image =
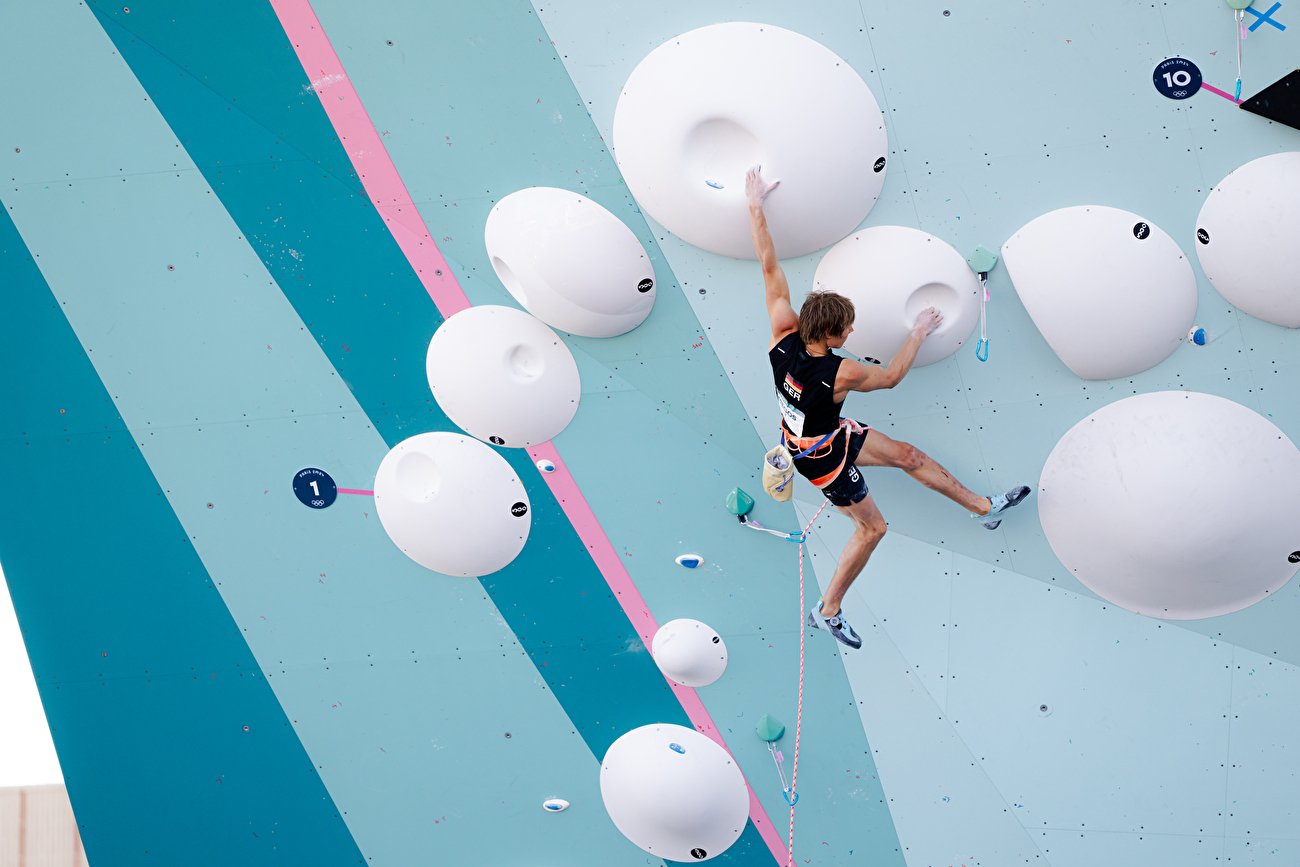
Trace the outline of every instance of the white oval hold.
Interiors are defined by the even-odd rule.
[[[765,24],[734,22],[707,26],[677,36],[655,49],[636,66],[623,88],[615,112],[612,134],[616,160],[637,203],[666,228],[690,244],[728,257],[754,259],[743,178],[750,166],[761,165],[765,180],[782,182],[767,198],[764,210],[780,258],[803,256],[837,242],[860,224],[878,197],[886,175],[887,139],[881,112],[868,86],[851,66],[822,45],[798,33]]]
[[[663,859],[687,862],[712,859],[728,849],[741,834],[748,818],[749,792],[743,775],[727,751],[704,735],[684,726],[656,724],[640,727],[621,736],[609,748],[602,761],[600,783],[603,802],[616,827],[635,845]]]
[[[495,451],[474,439],[456,433],[436,432],[414,436],[396,445],[381,462],[374,483],[375,506],[380,522],[392,541],[410,558],[430,570],[453,576],[476,577],[498,571],[515,559],[526,543],[531,524],[529,497],[510,464]]]
[[[656,298],[655,277],[650,258],[630,228],[602,206],[580,194],[556,188],[538,187],[518,191],[505,197],[491,211],[485,225],[485,245],[494,270],[506,289],[528,312],[554,328],[586,337],[613,337],[634,329],[649,316]]]
[[[664,675],[673,681],[690,687],[702,687],[712,684],[724,673],[727,663],[726,645],[718,634],[704,623],[690,619],[677,619],[661,625],[652,640],[652,656]]]
[[[1123,210],[1100,206],[1077,206],[1049,212],[1026,224],[1002,246],[1003,260],[1023,305],[1054,352],[1080,378],[1092,380],[1116,379],[1139,373],[1160,363],[1182,344],[1195,316],[1197,304],[1196,278],[1186,257],[1170,236],[1142,217]]]
[[[1233,171],[1210,192],[1198,216],[1195,245],[1202,268],[1216,289],[1227,301],[1254,317],[1289,328],[1300,328],[1300,152],[1286,152],[1258,158]]]
[[[929,307],[936,307],[944,318],[940,326],[921,345],[914,366],[924,366],[951,356],[970,336],[979,319],[979,281],[962,256],[953,247],[934,236],[913,228],[897,226],[877,226],[854,232],[826,253],[814,274],[814,289],[835,291],[853,301],[856,313],[854,329],[844,347],[849,353],[887,363],[907,340],[919,313]]]
[[[555,465],[551,460],[543,458],[535,462],[540,472],[548,474],[555,472],[556,467]]]
[[[1038,507],[1043,530],[1057,557],[1076,578],[1104,599],[1136,613],[1177,621],[1229,614],[1269,597],[1300,569],[1300,450],[1268,419],[1232,401],[1206,394],[1173,391],[1138,395],[1107,405],[1072,427],[1053,449],[1042,472]]]
[[[676,557],[675,561],[677,564],[689,569],[694,569],[700,566],[705,562],[702,556],[694,554],[684,554]]]
[[[577,366],[567,346],[552,330],[535,318],[514,308],[487,305],[465,309],[448,318],[436,331],[428,349],[426,367],[429,385],[439,406],[453,422],[473,436],[498,446],[525,447],[545,442],[560,433],[572,419],[580,402],[581,386]]]
[[[544,801],[542,805],[543,809],[549,812],[561,812],[568,808],[571,804],[567,800],[556,798],[552,798]]]

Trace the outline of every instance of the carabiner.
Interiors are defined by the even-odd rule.
[[[982,362],[986,362],[988,358],[988,352],[989,342],[987,339],[981,338],[977,344],[976,357]],[[981,350],[983,354],[981,356]]]
[[[794,799],[790,800],[790,790],[786,789],[783,789],[783,795],[788,805],[794,807],[797,803],[799,796],[797,792],[794,793]]]

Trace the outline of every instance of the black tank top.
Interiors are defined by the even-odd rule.
[[[830,351],[824,356],[810,356],[797,331],[783,338],[769,353],[782,421],[787,437],[820,438],[838,428],[843,401],[834,402],[834,383],[842,358]],[[843,458],[848,438],[842,434],[835,437],[825,446],[796,463],[796,469],[805,477],[817,479],[835,470]]]

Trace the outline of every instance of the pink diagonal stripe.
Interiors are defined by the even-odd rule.
[[[343,488],[337,488],[337,492],[343,494],[373,496],[374,492],[371,490],[353,489]]]
[[[413,201],[387,153],[379,134],[355,91],[308,0],[272,0],[272,6],[291,41],[317,95],[353,164],[366,192],[442,315],[448,317],[471,306],[444,258],[433,241]]]
[[[1203,82],[1201,86],[1204,89],[1221,96],[1231,101],[1235,104],[1238,102],[1233,96],[1213,86]]]
[[[543,477],[577,532],[647,649],[651,648],[658,625],[599,522],[552,442],[548,441],[526,450],[535,461],[546,457],[554,463],[556,469]],[[697,729],[731,753],[695,690],[666,678],[667,682]],[[750,801],[750,818],[780,864],[786,864],[788,853],[785,844],[769,819],[751,785],[749,789]]]
[[[434,242],[308,0],[270,0],[273,7],[311,81],[313,87],[360,176],[368,194],[442,315],[448,317],[471,306]],[[546,456],[557,468],[543,476],[648,650],[659,627],[554,445],[549,441],[527,451],[536,460]],[[726,750],[726,744],[694,689],[667,681],[695,727]],[[786,847],[749,783],[750,818],[779,864],[784,865],[788,857]]]

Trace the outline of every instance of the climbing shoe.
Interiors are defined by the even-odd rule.
[[[1031,490],[1028,486],[1021,485],[1001,494],[990,498],[991,508],[987,515],[974,515],[986,529],[993,530],[1001,524],[1001,518],[993,517],[1020,503],[1030,494]]]
[[[807,624],[811,627],[828,631],[841,643],[853,649],[859,649],[862,643],[861,639],[854,631],[844,618],[842,610],[834,616],[828,618],[820,615],[821,604],[819,600],[810,611],[807,618]]]

